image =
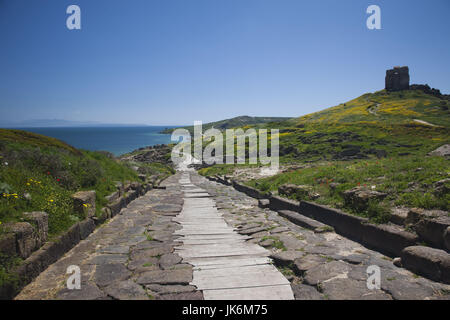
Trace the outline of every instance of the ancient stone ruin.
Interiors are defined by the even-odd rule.
[[[396,91],[405,90],[409,89],[409,83],[410,79],[409,74],[409,68],[406,66],[401,67],[397,66],[392,69],[386,71],[385,84],[385,89],[388,91]]]

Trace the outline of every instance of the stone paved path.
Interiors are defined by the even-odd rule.
[[[239,235],[234,229],[227,224],[215,206],[215,202],[205,190],[191,183],[189,173],[187,172],[182,175],[180,182],[184,192],[184,201],[183,210],[174,220],[183,227],[174,233],[183,237],[178,240],[184,242],[182,246],[176,248],[175,252],[179,254],[184,261],[194,266],[192,285],[196,286],[198,290],[202,290],[205,299],[227,299],[241,300],[276,299],[285,300],[294,298],[289,282],[271,263],[269,257],[271,252],[256,244],[247,242],[248,236]]]
[[[102,226],[47,269],[18,295],[16,299],[207,299],[235,297],[242,298],[264,298],[271,299],[290,298],[287,279],[296,299],[449,299],[450,286],[438,283],[419,277],[404,269],[394,266],[390,259],[332,232],[318,233],[297,226],[270,210],[259,208],[256,200],[229,187],[210,181],[193,172],[179,172],[161,183],[166,189],[155,189],[134,201],[118,215]],[[238,269],[247,275],[242,281],[257,275],[264,279],[267,271],[274,280],[275,290],[256,290],[255,283],[245,283],[238,290],[231,280],[239,282],[239,273],[227,272]],[[366,270],[369,265],[378,265],[381,270],[381,290],[368,290],[366,284]],[[70,290],[66,289],[67,267],[75,264],[81,268],[81,290]],[[208,227],[209,236],[205,237],[198,223],[199,215]],[[255,254],[245,254],[244,250],[251,250]],[[268,287],[269,283],[264,283],[261,288]],[[270,265],[270,257],[275,263]]]
[[[415,275],[409,271],[395,266],[390,258],[378,253],[333,232],[318,233],[298,226],[268,209],[262,209],[258,207],[258,201],[228,186],[207,180],[192,172],[191,179],[194,184],[208,191],[215,201],[219,211],[228,224],[238,230],[242,234],[251,238],[246,241],[264,246],[272,252],[271,257],[279,270],[283,272],[290,282],[295,298],[301,300],[336,299],[450,299],[450,286],[435,282]],[[381,290],[369,290],[366,283],[368,277],[366,270],[369,265],[375,265],[380,267],[381,275]]]

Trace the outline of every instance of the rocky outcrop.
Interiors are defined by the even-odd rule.
[[[401,67],[396,66],[392,69],[390,69],[386,71],[385,83],[385,89],[388,91],[396,91],[405,90],[409,89],[409,83],[410,79],[409,74],[409,69],[407,66]]]
[[[429,94],[437,97],[444,100],[450,100],[450,95],[444,94],[441,93],[439,89],[433,88],[432,88],[427,84],[423,85],[419,84],[413,84],[408,88],[411,90],[420,90],[427,94]]]
[[[434,150],[429,153],[428,154],[428,155],[435,156],[450,157],[450,144],[445,144]]]

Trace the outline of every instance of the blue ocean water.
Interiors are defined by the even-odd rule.
[[[108,151],[117,156],[122,154],[127,153],[139,148],[159,144],[164,144],[171,143],[171,135],[158,133],[167,128],[172,128],[169,126],[146,126],[144,127],[72,127],[20,128],[20,129],[56,138],[61,140],[77,148],[94,151]]]

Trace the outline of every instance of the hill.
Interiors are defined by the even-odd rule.
[[[250,185],[262,191],[278,192],[280,186],[288,183],[305,186],[309,191],[303,199],[334,206],[359,215],[369,216],[379,221],[385,221],[389,216],[387,208],[402,206],[449,210],[450,196],[450,163],[445,157],[428,155],[430,152],[443,145],[450,144],[450,102],[446,96],[423,91],[421,86],[412,86],[413,90],[390,92],[383,90],[373,93],[368,93],[347,102],[318,112],[276,123],[254,125],[255,128],[278,128],[280,132],[280,159],[282,173],[268,177],[258,176],[256,168],[246,165],[217,165],[200,170],[203,175],[226,174],[245,181]],[[354,208],[345,201],[344,192],[356,187],[376,191],[387,195],[383,200],[379,201],[370,208]]]
[[[266,123],[282,121],[286,120],[291,118],[283,117],[258,117],[242,116],[233,118],[214,122],[207,123],[202,125],[204,131],[211,128],[215,128],[220,130],[224,130],[233,128],[242,127],[249,125],[265,124]],[[161,132],[164,133],[169,134],[178,128],[170,128],[172,129],[167,129]],[[189,132],[193,132],[194,126],[187,126],[185,127],[180,127],[191,131]]]
[[[77,149],[57,139],[21,130],[0,129],[0,239],[4,236],[10,222],[19,222],[28,221],[24,214],[26,212],[46,212],[48,216],[48,235],[50,240],[54,239],[73,225],[84,219],[84,215],[74,212],[73,200],[71,196],[76,192],[82,190],[96,190],[96,215],[101,216],[101,208],[107,204],[106,196],[117,190],[117,182],[125,183],[131,181],[139,181],[138,173],[162,178],[172,173],[172,169],[163,164],[145,163],[126,161],[121,161],[108,152],[94,152]],[[14,269],[22,263],[23,259],[16,256],[6,254],[8,248],[2,247],[0,251],[0,290],[5,285],[18,283]]]

